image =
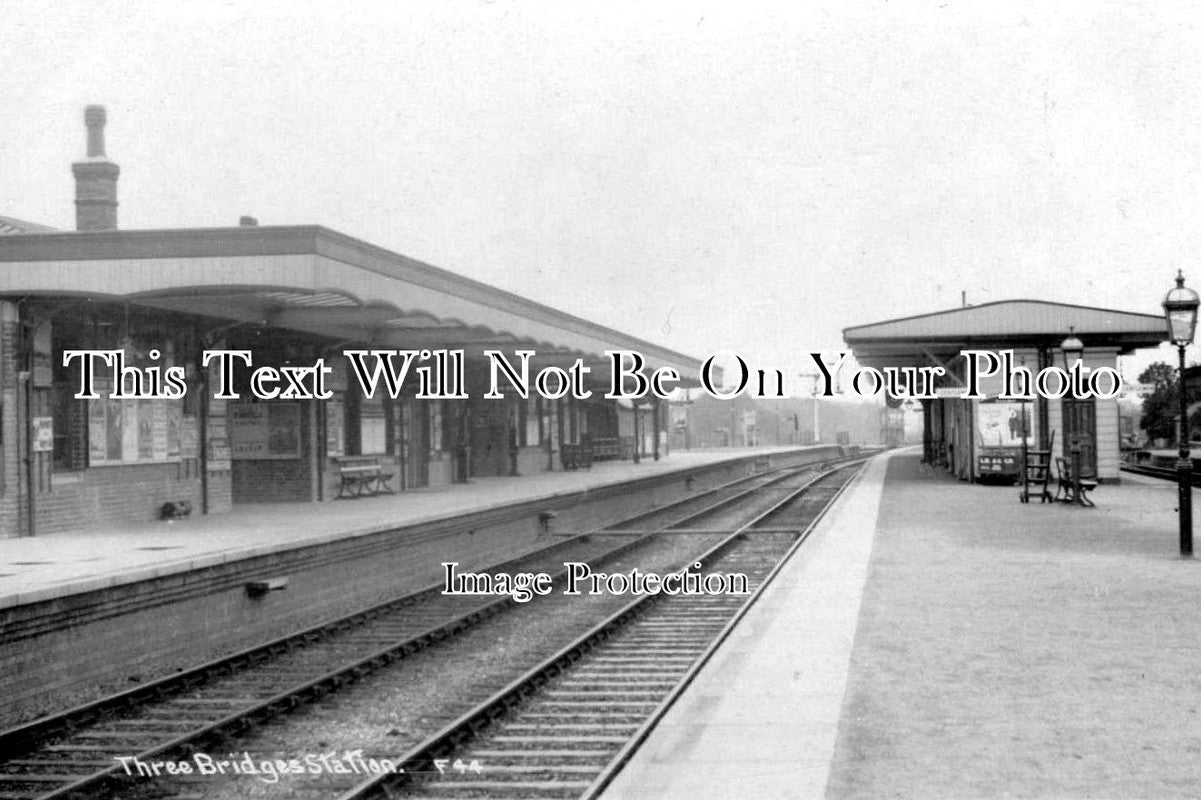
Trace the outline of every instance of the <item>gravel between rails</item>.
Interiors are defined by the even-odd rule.
[[[341,754],[359,749],[367,756],[396,756],[528,670],[629,600],[629,596],[585,595],[565,597],[558,591],[522,606],[475,629],[374,674],[370,679],[209,752],[215,758],[241,760],[246,752],[255,761],[303,758],[306,754]],[[241,798],[299,798],[309,800],[334,796],[366,775],[284,775],[275,783],[267,783],[263,776],[194,776],[184,781],[152,777],[139,782],[132,798],[175,797],[209,800],[237,800]],[[606,566],[606,571],[668,571],[713,545],[725,534],[686,534],[664,537]]]

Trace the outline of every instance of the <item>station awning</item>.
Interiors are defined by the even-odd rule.
[[[99,301],[117,300],[154,308],[303,332],[383,349],[463,349],[469,357],[481,357],[484,349],[534,349],[533,368],[584,359],[598,381],[609,382],[605,350],[634,350],[643,356],[649,369],[670,365],[682,375],[682,386],[698,386],[699,360],[319,226],[271,227],[248,226],[235,228],[47,233],[0,237],[0,296],[80,296]]]
[[[1113,349],[1120,355],[1140,348],[1155,347],[1167,339],[1166,326],[1163,316],[1035,300],[1008,300],[845,328],[842,337],[861,365],[880,368],[927,365],[934,361],[948,361],[964,349],[978,349],[1057,348],[1072,330],[1089,348]]]

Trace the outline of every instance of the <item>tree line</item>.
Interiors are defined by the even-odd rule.
[[[1179,369],[1162,362],[1155,362],[1142,372],[1138,378],[1139,382],[1152,387],[1151,392],[1145,396],[1142,406],[1142,418],[1140,425],[1150,439],[1161,438],[1175,441],[1177,436],[1176,423],[1179,411]],[[1201,429],[1201,410],[1189,414],[1189,432]]]

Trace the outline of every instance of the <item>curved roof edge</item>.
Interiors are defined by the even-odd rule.
[[[319,225],[290,226],[240,226],[209,228],[44,232],[0,236],[0,262],[75,261],[131,259],[317,254],[363,269],[527,317],[534,317],[571,331],[612,342],[614,349],[632,350],[694,370],[701,368],[700,360],[470,278],[449,271]]]

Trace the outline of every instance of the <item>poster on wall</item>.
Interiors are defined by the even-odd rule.
[[[102,396],[102,399],[88,401],[88,426],[89,462],[92,466],[165,460],[180,457],[180,429],[183,419],[183,409],[179,402],[163,399],[118,400]],[[97,379],[97,391],[103,395],[108,393],[111,382],[105,379]]]
[[[168,458],[169,440],[168,421],[169,417],[167,401],[161,400],[141,401],[144,403],[149,402],[150,419],[149,423],[151,458],[156,461],[164,461]],[[171,404],[178,406],[178,402]]]
[[[208,442],[208,457],[207,468],[211,471],[222,471],[231,469],[231,451],[228,438],[228,429],[226,417],[209,419],[207,430]]]
[[[177,430],[177,438],[178,454],[183,458],[198,458],[198,422],[195,417],[181,418]]]
[[[327,456],[336,457],[344,455],[344,401],[340,395],[326,401],[326,423],[327,439],[326,444]]]
[[[155,440],[154,419],[154,401],[149,399],[139,399],[136,406],[136,421],[137,441],[136,460],[143,461],[154,459],[154,444]]]
[[[53,417],[33,417],[32,422],[32,448],[34,452],[53,452],[54,446]]]
[[[179,457],[181,453],[181,428],[183,420],[183,409],[181,403],[175,402],[162,401],[165,415],[166,456],[172,458]]]
[[[232,458],[239,460],[296,459],[300,457],[300,403],[232,403],[229,407],[229,437]]]
[[[987,447],[1021,447],[1023,438],[1023,430],[1032,428],[1031,409],[1025,408],[1025,422],[1023,422],[1023,403],[998,401],[978,403],[976,409],[976,433],[978,444]]]
[[[108,454],[107,439],[107,403],[103,400],[89,401],[88,408],[89,462],[92,466],[106,463]]]
[[[137,428],[137,401],[124,401],[109,398],[107,402],[109,433],[109,461],[116,462],[126,461],[133,462],[137,460],[138,445]]]

